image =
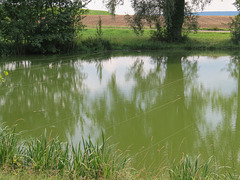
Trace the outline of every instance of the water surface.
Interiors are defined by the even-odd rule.
[[[133,156],[136,167],[145,165],[150,167],[170,161],[181,157],[183,153],[194,157],[200,154],[206,159],[213,155],[218,158],[225,165],[238,165],[240,141],[240,98],[239,57],[231,55],[205,55],[200,53],[196,54],[187,52],[148,52],[144,53],[122,53],[118,55],[110,55],[96,54],[89,57],[75,55],[63,56],[29,57],[18,59],[0,59],[0,71],[7,70],[9,75],[4,84],[0,86],[0,122],[12,127],[17,123],[17,131],[22,132],[23,137],[27,138],[41,135],[45,130],[53,136],[59,136],[60,140],[76,143],[80,141],[82,136],[86,137],[90,136],[95,141],[100,141],[102,132],[111,144],[116,144],[116,149],[126,151]]]

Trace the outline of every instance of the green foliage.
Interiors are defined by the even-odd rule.
[[[136,171],[133,167],[130,166],[130,160],[129,156],[118,151],[113,152],[115,146],[108,146],[104,140],[104,136],[102,134],[102,145],[94,144],[89,137],[86,141],[83,137],[82,141],[76,146],[61,142],[56,138],[52,138],[45,135],[39,138],[24,141],[20,141],[20,134],[15,133],[15,131],[5,126],[6,127],[0,128],[0,178],[9,179],[31,179],[37,177],[40,179],[108,179],[147,179],[141,177],[141,174],[150,179],[159,179],[163,177],[175,180],[184,179],[188,180],[207,179],[239,179],[239,173],[235,172],[231,167],[224,167],[219,165],[214,158],[211,158],[206,161],[200,161],[200,158],[192,159],[189,155],[183,156],[181,160],[170,164],[166,167],[156,167],[157,169],[156,176],[147,170]]]
[[[2,128],[4,129],[0,128],[0,167],[2,167],[6,165],[11,166],[14,164],[14,157],[18,156],[18,153],[15,152],[18,152],[17,141],[16,135],[15,131],[8,128],[9,127],[7,127]]]
[[[16,52],[12,44],[5,42],[1,41],[1,37],[0,39],[0,57],[3,56],[12,55],[16,54]]]
[[[169,169],[169,173],[170,179],[181,179],[188,180],[205,179],[210,177],[208,177],[210,174],[210,165],[211,159],[210,159],[206,162],[202,164],[200,164],[199,159],[199,157],[195,159],[194,163],[189,156],[186,156],[182,158],[182,159],[177,165],[173,165],[173,167]]]
[[[4,82],[5,78],[8,76],[8,72],[6,71],[4,71],[2,76],[0,73],[0,84]]]
[[[231,23],[230,24],[230,28],[232,36],[232,40],[234,43],[239,45],[240,43],[240,14],[239,14],[233,18]],[[240,11],[240,1],[238,0],[236,0],[234,4],[238,11]]]
[[[25,142],[20,141],[19,134],[7,127],[2,128],[4,129],[0,129],[0,168],[4,168],[11,171],[11,173],[28,172],[36,175],[44,173],[47,176],[67,177],[69,179],[99,179],[117,177],[119,173],[127,167],[129,159],[119,153],[114,153],[112,149],[106,148],[104,138],[102,135],[103,141],[102,146],[94,145],[90,138],[87,140],[84,139],[76,146],[60,142],[57,138],[53,138],[43,135],[42,137],[24,141]]]
[[[232,20],[231,25],[230,23],[230,28],[232,37],[232,41],[236,44],[240,44],[240,15],[235,16]]]
[[[131,17],[132,16],[127,16],[127,20],[130,26],[134,31],[138,35],[143,34],[144,28],[146,24],[154,29],[151,34],[152,34],[151,39],[161,41],[170,41],[181,40],[182,32],[181,34],[183,24],[188,30],[192,29],[196,30],[198,26],[197,23],[197,18],[192,12],[191,14],[192,8],[188,4],[180,3],[181,1],[174,2],[176,1],[151,1],[139,0],[133,2],[133,7],[135,11],[135,15]],[[184,7],[177,7],[182,5]]]
[[[3,41],[14,45],[14,47],[17,51],[17,54],[22,54],[28,51],[31,53],[55,53],[59,51],[67,50],[73,46],[74,40],[76,33],[84,27],[81,22],[83,16],[81,15],[85,13],[85,10],[83,8],[86,4],[79,0],[74,1],[68,0],[53,0],[49,1],[43,0],[2,0],[0,3],[0,27],[1,25],[0,36],[2,37]]]
[[[65,169],[69,169],[69,148],[67,143],[65,146],[56,138],[53,139],[49,138],[49,140],[46,136],[42,136],[40,139],[36,139],[29,141],[26,142],[25,147],[25,153],[26,155],[24,159],[24,165],[31,168],[32,169],[37,172],[46,171],[50,171],[62,174],[63,173]]]
[[[136,14],[132,17],[127,17],[129,24],[134,30],[138,35],[143,33],[144,24],[149,24],[151,28],[151,26],[155,26],[157,30],[153,34],[152,38],[158,38],[155,40],[178,41],[182,41],[182,32],[183,24],[185,24],[185,27],[197,29],[197,25],[196,16],[191,13],[193,9],[196,13],[196,9],[200,7],[203,8],[206,4],[211,2],[211,0],[192,0],[190,5],[190,3],[183,0],[131,0],[133,8]],[[117,5],[123,3],[125,0],[106,0],[106,5],[112,13],[114,13]]]
[[[97,37],[100,38],[101,38],[103,34],[102,27],[102,21],[100,15],[99,17],[98,24],[96,28],[97,33]]]
[[[95,52],[99,52],[103,51],[112,50],[112,46],[109,40],[101,38],[95,37],[97,38],[91,37],[88,38],[84,40],[82,40],[79,51]]]
[[[167,40],[167,28],[165,27],[160,26],[160,24],[156,23],[156,30],[152,30],[151,33],[151,40],[163,41]]]
[[[235,0],[234,5],[237,9],[239,12],[240,10],[240,0]]]

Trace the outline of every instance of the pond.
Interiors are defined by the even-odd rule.
[[[6,70],[10,73],[4,84],[0,85],[0,122],[12,127],[17,124],[16,129],[24,138],[37,137],[46,132],[52,136],[59,136],[61,141],[77,143],[84,137],[90,136],[94,142],[101,142],[102,132],[110,144],[115,144],[114,148],[131,155],[136,167],[163,165],[175,159],[181,158],[182,154],[188,154],[193,157],[200,155],[204,160],[212,156],[219,159],[224,165],[239,166],[240,144],[240,66],[239,56],[226,54],[201,52],[153,52],[131,52],[99,54],[88,56],[73,55],[28,57],[5,59],[0,59],[0,72]]]

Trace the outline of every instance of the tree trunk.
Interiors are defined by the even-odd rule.
[[[171,41],[178,41],[182,40],[182,28],[184,20],[184,14],[185,0],[174,0],[174,9],[172,13],[171,14],[170,19],[170,23],[167,28],[168,34],[168,39]]]

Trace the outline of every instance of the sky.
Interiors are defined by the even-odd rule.
[[[233,4],[236,1],[234,0],[212,0],[212,2],[211,4],[206,6],[204,10],[205,11],[236,11],[236,9]],[[133,14],[134,12],[131,6],[130,0],[125,0],[124,5],[117,8],[116,14],[123,14],[121,15],[129,14]],[[107,10],[104,6],[102,2],[102,0],[92,0],[92,2],[87,6],[89,9],[98,10]]]

